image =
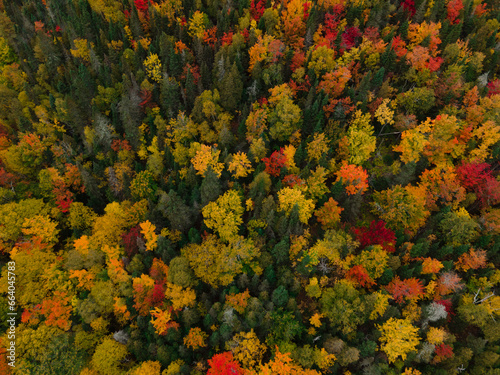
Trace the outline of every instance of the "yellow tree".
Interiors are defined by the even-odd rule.
[[[232,173],[235,178],[245,177],[254,170],[251,166],[251,162],[248,159],[247,155],[240,151],[237,153],[232,155],[232,159],[229,163],[229,167],[228,170]]]
[[[262,344],[252,328],[250,332],[241,332],[237,334],[228,342],[226,342],[226,349],[231,351],[235,359],[242,364],[243,367],[250,369],[255,368],[260,365],[263,357],[266,351],[266,345]]]
[[[195,38],[202,39],[204,35],[207,22],[207,17],[204,13],[197,10],[193,14],[189,21],[189,30],[188,32],[191,37]]]
[[[224,168],[224,164],[218,162],[219,156],[221,151],[217,150],[213,147],[206,145],[201,145],[200,150],[197,151],[195,155],[191,160],[193,167],[197,170],[197,174],[204,176],[207,170],[208,166],[210,166],[215,174],[220,177],[221,173]]]
[[[270,129],[269,133],[272,138],[281,141],[288,140],[295,131],[299,129],[301,114],[300,106],[295,105],[292,98],[293,93],[288,84],[283,84],[270,89],[269,90],[271,95],[269,99],[270,107],[268,118]]]
[[[279,206],[278,211],[284,211],[287,215],[291,214],[296,204],[298,207],[298,211],[300,221],[306,225],[313,212],[315,207],[314,203],[312,199],[306,199],[302,191],[296,188],[285,187],[281,189],[278,193]]]
[[[209,228],[215,230],[219,235],[222,241],[227,242],[231,241],[237,234],[239,225],[243,224],[242,216],[244,212],[244,208],[241,202],[241,198],[236,190],[230,190],[218,198],[215,202],[211,202],[205,206],[202,210],[205,225]]]
[[[391,318],[382,325],[378,325],[378,329],[380,330],[382,335],[379,339],[381,343],[381,350],[385,352],[390,362],[395,362],[398,357],[401,357],[404,361],[406,358],[408,353],[415,350],[420,340],[418,334],[418,328],[413,326],[409,320]]]
[[[328,145],[328,141],[326,138],[324,133],[315,133],[312,141],[308,142],[307,148],[308,160],[310,161],[314,160],[317,162],[324,156],[328,153],[329,148]]]
[[[184,288],[181,286],[168,282],[167,283],[167,287],[165,293],[165,297],[172,302],[172,308],[175,310],[180,310],[185,307],[194,307],[196,300],[196,295],[195,291],[190,288]]]
[[[208,339],[208,334],[203,331],[198,327],[193,327],[195,328],[191,328],[187,336],[184,337],[184,343],[188,348],[192,348],[194,350],[205,347],[207,345],[206,342],[207,337]]]
[[[415,233],[425,222],[430,213],[426,208],[425,194],[425,190],[420,189],[409,185],[405,187],[396,184],[393,188],[374,193],[374,200],[372,203],[372,212],[377,213],[386,222],[388,226],[394,230],[401,229],[407,230],[411,233]]]
[[[209,235],[204,238],[201,244],[191,244],[181,249],[182,256],[188,259],[190,266],[193,270],[196,276],[213,287],[224,286],[229,284],[233,281],[235,276],[241,273],[245,264],[250,266],[258,275],[263,271],[253,261],[260,253],[259,249],[255,247],[251,241],[242,237],[237,237],[228,245],[223,244],[215,235]]]
[[[144,66],[146,70],[147,75],[154,81],[160,83],[162,79],[162,65],[160,60],[157,54],[150,54],[146,59],[144,62]]]
[[[355,113],[355,117],[348,130],[344,143],[347,148],[346,152],[349,154],[348,162],[352,164],[360,165],[369,159],[370,155],[375,151],[376,141],[376,137],[373,135],[374,129],[370,122],[370,114],[363,114],[360,109]]]
[[[148,221],[139,224],[141,229],[141,233],[142,233],[146,242],[145,244],[147,252],[148,251],[152,251],[156,249],[157,247],[157,242],[158,236],[155,232],[156,227],[148,220]]]

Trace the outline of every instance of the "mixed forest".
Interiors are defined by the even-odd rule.
[[[344,374],[500,374],[500,3],[494,0],[0,0],[0,374],[53,375]],[[10,301],[17,311],[15,368],[7,358]],[[15,292],[8,288],[11,270],[15,269]]]

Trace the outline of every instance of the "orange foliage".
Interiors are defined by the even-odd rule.
[[[424,287],[420,279],[413,278],[402,280],[397,275],[389,284],[386,288],[387,291],[392,294],[393,297],[396,302],[401,303],[405,300],[414,301],[418,300],[424,296]]]
[[[428,257],[423,260],[422,269],[422,274],[433,274],[437,273],[444,267],[442,263],[436,259],[435,259]]]
[[[249,290],[247,289],[243,292],[238,294],[234,294],[226,295],[226,300],[227,304],[234,308],[235,310],[241,314],[243,314],[248,303],[248,300],[250,296]]]
[[[344,163],[341,168],[337,173],[337,181],[341,181],[346,188],[347,195],[354,195],[358,193],[363,193],[368,187],[368,175],[365,169],[357,165]]]
[[[471,248],[468,253],[463,253],[455,263],[455,268],[465,272],[471,269],[476,270],[474,269],[484,268],[486,265],[487,255],[485,250],[475,250]]]
[[[344,209],[338,205],[338,204],[334,199],[330,197],[328,201],[324,203],[323,207],[315,211],[316,216],[318,221],[322,224],[323,229],[335,227],[333,226],[340,222],[340,214]]]
[[[53,298],[43,300],[41,306],[40,314],[44,314],[46,318],[45,323],[48,326],[55,326],[66,331],[70,329],[71,325],[70,319],[72,310],[71,301],[71,297],[67,296],[65,292],[56,291]]]

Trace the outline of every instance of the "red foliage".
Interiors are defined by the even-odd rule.
[[[285,176],[282,181],[283,184],[291,188],[292,188],[295,186],[301,186],[305,185],[305,181],[301,179],[298,175],[292,174]]]
[[[130,144],[127,140],[124,140],[114,139],[111,145],[112,150],[116,152],[117,152],[121,150],[131,151],[132,150],[132,146]]]
[[[281,148],[279,152],[277,151],[273,152],[269,158],[263,158],[262,160],[265,164],[266,168],[265,169],[266,172],[271,175],[277,177],[280,175],[282,166],[285,166],[286,160],[286,158],[284,154],[282,149]]]
[[[454,353],[453,352],[452,347],[446,344],[442,343],[442,344],[436,346],[435,350],[436,354],[436,355],[433,361],[434,363],[438,363],[448,358],[449,358],[453,357]]]
[[[60,212],[65,213],[69,212],[69,209],[73,200],[70,198],[60,198],[60,199],[56,201],[57,206],[60,211]]]
[[[312,3],[310,2],[305,2],[303,5],[303,21],[306,22],[309,16],[309,10],[311,7]]]
[[[213,26],[213,27],[207,30],[205,30],[203,38],[203,41],[207,44],[212,48],[215,48],[215,46],[217,42],[217,35],[216,37],[217,30],[217,26]]]
[[[232,44],[232,42],[233,32],[231,31],[227,32],[224,32],[223,36],[221,38],[221,42],[222,46],[228,46]]]
[[[451,316],[456,314],[453,312],[452,301],[448,299],[444,300],[440,300],[434,301],[444,306],[448,316],[447,320],[450,321],[451,321]]]
[[[156,283],[151,291],[150,291],[145,299],[145,301],[148,306],[155,307],[160,307],[165,297],[165,290],[163,285],[158,283]]]
[[[126,253],[130,258],[138,252],[137,238],[140,236],[140,229],[139,225],[135,227],[134,227],[127,233],[122,234],[122,240],[124,247]]]
[[[13,184],[14,184],[16,180],[16,176],[8,172],[2,167],[1,169],[0,167],[0,186],[5,187],[10,187],[12,183]]]
[[[464,163],[456,168],[456,173],[461,184],[469,191],[473,191],[483,206],[484,207],[500,202],[500,182],[495,179],[491,173],[489,164],[485,163]]]
[[[407,49],[405,48],[406,44],[406,42],[399,36],[395,36],[392,40],[392,48],[393,48],[395,52],[397,57],[402,57],[407,54]]]
[[[262,16],[265,10],[266,0],[260,0],[256,3],[255,4],[255,0],[251,0],[250,9],[250,13],[253,19],[258,22]]]
[[[297,84],[294,80],[290,80],[289,85],[295,96],[298,91],[300,91],[309,92],[311,85],[308,74],[304,78],[304,82],[299,84]]]
[[[441,65],[444,61],[444,59],[440,57],[434,57],[436,58],[431,57],[427,63],[427,68],[432,72],[438,71]]]
[[[357,38],[358,38],[362,35],[361,33],[357,27],[347,27],[345,32],[342,35],[342,46],[345,50],[349,50],[355,46]]]
[[[416,12],[414,0],[406,0],[401,4],[402,8],[408,12],[411,19],[415,14]]]
[[[150,108],[154,106],[154,103],[152,103],[152,92],[148,90],[144,89],[143,88],[140,92],[140,96],[141,100],[140,105],[143,110],[147,109],[145,108]]]
[[[294,71],[303,66],[306,60],[305,55],[305,53],[301,51],[295,51],[294,55],[292,59],[290,67],[293,73]]]
[[[149,7],[148,0],[134,0],[134,3],[138,11],[145,14],[148,12]]]
[[[357,241],[360,241],[361,248],[365,248],[366,246],[373,245],[377,244],[382,246],[387,252],[394,252],[395,250],[396,237],[393,231],[385,227],[385,222],[381,220],[378,221],[374,220],[371,223],[369,228],[363,227],[354,229]]]
[[[396,276],[386,288],[387,291],[392,294],[393,297],[396,302],[401,303],[405,300],[416,300],[424,296],[424,287],[421,281],[416,278],[412,278],[404,280],[400,280],[399,276]]]
[[[366,270],[362,265],[355,265],[347,272],[346,277],[347,279],[357,283],[361,286],[364,287],[369,287],[375,284],[375,282],[371,279]]]
[[[460,17],[459,19],[460,12],[464,7],[462,0],[451,0],[447,5],[447,18],[450,22],[452,24],[456,24],[460,23]]]
[[[500,94],[500,79],[496,79],[496,80],[489,82],[487,86],[488,88],[488,97],[492,97],[491,96]]]
[[[357,108],[355,104],[354,106],[350,97],[344,97],[346,98],[334,99],[330,99],[328,104],[323,107],[323,109],[326,114],[327,118],[337,111],[341,113],[346,116]]]
[[[244,371],[236,360],[235,361],[231,352],[223,352],[225,353],[215,354],[211,359],[207,360],[210,367],[206,375],[243,375]]]

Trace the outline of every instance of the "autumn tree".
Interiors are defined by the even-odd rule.
[[[207,227],[215,230],[223,242],[230,242],[237,234],[239,225],[242,224],[242,216],[244,209],[241,203],[241,198],[236,190],[229,190],[215,201],[208,204],[203,208],[202,212],[205,224]]]
[[[430,213],[425,207],[425,198],[422,194],[421,190],[412,186],[401,187],[400,185],[396,185],[394,188],[374,193],[374,201],[372,204],[372,212],[378,213],[391,229],[403,229],[413,233],[423,225]]]
[[[406,358],[408,353],[415,350],[420,340],[418,334],[418,328],[413,326],[408,320],[391,318],[383,324],[378,326],[379,329],[383,335],[378,339],[381,343],[381,350],[385,352],[390,362],[395,362],[398,357],[401,357],[404,361]]]
[[[269,101],[270,106],[268,118],[269,124],[269,133],[272,138],[281,141],[287,140],[299,127],[300,124],[301,112],[300,108],[294,103],[292,98],[293,94],[290,88],[286,83],[269,90],[271,94]]]
[[[201,244],[192,244],[181,249],[182,256],[188,259],[191,267],[198,278],[214,287],[231,284],[235,276],[241,273],[244,265],[247,264],[253,267],[259,273],[258,266],[252,263],[252,260],[259,255],[259,251],[250,240],[246,240],[241,237],[236,237],[227,245],[223,244],[215,235],[207,235]]]

